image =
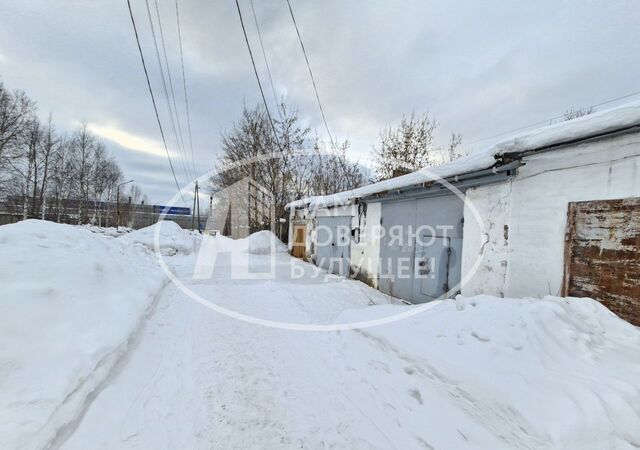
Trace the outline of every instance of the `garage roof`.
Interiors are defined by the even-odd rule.
[[[439,166],[427,167],[415,172],[402,176],[382,181],[351,190],[329,195],[308,197],[287,204],[286,209],[308,206],[312,209],[349,204],[356,199],[380,193],[401,189],[442,178],[449,178],[488,169],[494,167],[501,156],[517,154],[539,150],[618,132],[640,126],[640,102],[632,102],[621,106],[594,113],[575,119],[521,133],[499,142],[488,148],[474,152],[469,155]]]

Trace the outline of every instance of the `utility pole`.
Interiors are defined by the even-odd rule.
[[[194,226],[196,210],[196,202],[198,190],[198,187],[197,180],[196,180],[194,188],[194,197],[192,213],[192,223],[191,225],[192,231],[194,230]]]
[[[117,184],[117,231],[119,231],[120,221],[120,214],[119,201],[120,195],[119,191],[120,187],[129,183],[131,183],[134,181],[133,179],[128,181],[119,184],[118,186]]]
[[[197,217],[198,227],[198,231],[201,232],[200,227],[200,219],[199,200],[199,189],[197,181],[196,182],[196,187],[197,205]]]

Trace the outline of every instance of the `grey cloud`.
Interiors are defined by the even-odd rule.
[[[639,89],[640,4],[632,0],[604,2],[565,1],[512,2],[496,1],[356,1],[332,0],[313,2],[292,0],[333,134],[352,139],[352,157],[366,163],[366,154],[377,139],[377,131],[407,112],[429,110],[441,123],[441,146],[452,129],[462,133],[466,143],[562,113],[567,108],[595,103]],[[39,104],[44,115],[52,110],[60,127],[70,129],[81,120],[115,127],[156,142],[159,137],[137,52],[125,1],[91,1],[0,0],[0,75],[7,86],[26,90]],[[181,0],[181,13],[197,166],[200,174],[210,170],[219,146],[221,130],[228,129],[240,113],[243,102],[254,104],[260,100],[233,1],[218,2]],[[324,133],[317,106],[285,1],[254,1],[278,94],[299,108],[304,121]],[[136,178],[154,200],[170,197],[173,184],[166,159],[130,151],[113,143],[109,144],[131,178]],[[174,149],[143,0],[132,0],[169,144]],[[160,0],[178,103],[182,102],[173,1]],[[269,103],[273,104],[248,0],[240,0]],[[471,147],[487,146],[491,141],[483,141]]]

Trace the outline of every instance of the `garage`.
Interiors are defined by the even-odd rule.
[[[380,271],[379,282],[380,290],[390,295],[408,300],[414,303],[423,303],[437,299],[445,295],[450,296],[457,292],[461,276],[461,268],[463,201],[454,194],[422,198],[386,201],[382,203],[382,228],[384,232],[380,245]]]

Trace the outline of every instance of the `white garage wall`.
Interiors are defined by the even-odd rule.
[[[463,253],[463,276],[467,274],[478,253],[483,252],[481,268],[462,289],[464,295],[484,293],[517,297],[530,296],[556,295],[561,292],[564,258],[564,240],[568,202],[636,197],[640,197],[640,134],[636,133],[598,140],[527,157],[513,182],[470,190],[468,194],[486,222],[495,224],[488,234],[489,240],[482,251],[482,244],[487,240],[477,238],[479,227],[465,207],[465,239]],[[499,236],[501,219],[509,227],[507,243]],[[503,202],[507,187],[511,188],[510,202]],[[506,253],[506,268],[503,262]]]
[[[368,203],[366,215],[359,222],[356,206],[356,213],[352,220],[352,228],[361,227],[360,234],[360,239],[358,243],[352,241],[351,248],[351,264],[352,270],[360,274],[359,279],[366,281],[374,287],[377,287],[378,281],[378,277],[380,250],[380,234],[381,202]]]
[[[504,296],[504,287],[506,276],[508,242],[508,220],[510,208],[511,181],[467,190],[466,194],[464,216],[462,268],[463,278],[461,288],[462,294],[470,296],[488,293],[497,296]],[[480,222],[472,211],[472,207],[476,208],[480,216]]]

